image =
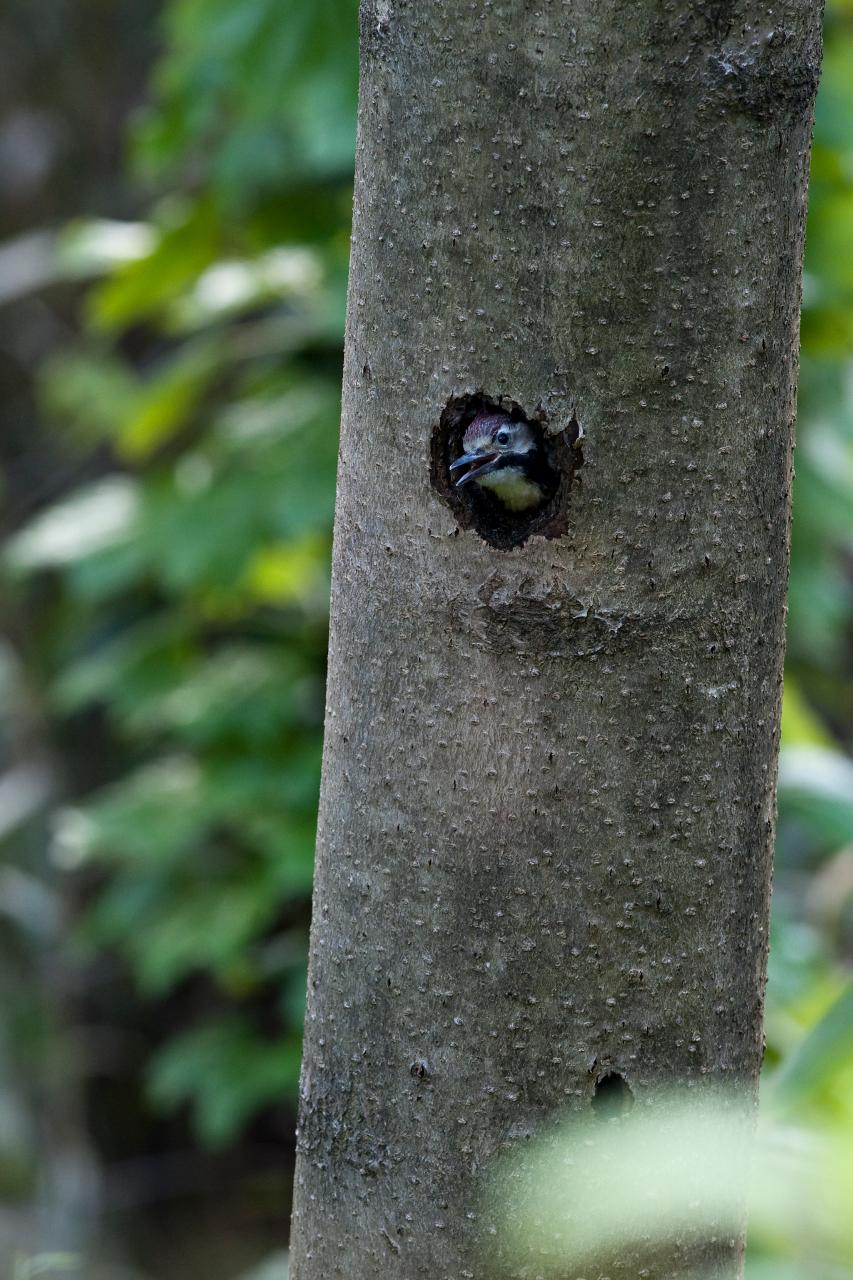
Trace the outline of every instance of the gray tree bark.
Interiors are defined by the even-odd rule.
[[[753,1089],[759,1071],[781,681],[802,245],[812,107],[819,69],[821,6],[813,0],[429,0],[364,0],[358,156],[334,566],[328,702],[292,1246],[294,1280],[535,1275],[486,1257],[492,1224],[477,1197],[495,1157],[568,1107],[584,1112],[603,1078],[620,1078],[639,1101],[662,1081],[731,1080]],[[444,472],[464,396],[514,404],[564,444],[584,429],[582,486],[566,471],[555,518],[502,541],[450,490]],[[716,1247],[714,1275],[739,1274],[739,1242]]]

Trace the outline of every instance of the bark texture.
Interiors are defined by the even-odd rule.
[[[535,1132],[562,1107],[588,1108],[600,1078],[618,1072],[639,1100],[658,1082],[721,1078],[751,1085],[759,1072],[783,643],[801,259],[811,113],[820,60],[820,5],[813,0],[365,0],[362,9],[362,86],[334,568],[328,705],[291,1264],[295,1280],[477,1277],[508,1272],[485,1251],[492,1227],[477,1194],[495,1155]],[[510,399],[557,433],[576,416],[585,433],[583,485],[573,484],[565,534],[502,551],[459,522],[430,475],[431,439],[449,399],[477,393]],[[739,1246],[717,1247],[713,1275],[737,1276]]]

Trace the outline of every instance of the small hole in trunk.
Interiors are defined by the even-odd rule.
[[[608,1072],[596,1082],[592,1105],[597,1116],[606,1119],[622,1115],[632,1107],[634,1099],[630,1087],[624,1077],[619,1072]]]

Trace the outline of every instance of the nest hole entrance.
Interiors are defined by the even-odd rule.
[[[567,516],[571,486],[583,460],[580,444],[583,432],[574,414],[567,428],[556,432],[549,429],[547,416],[541,410],[529,416],[514,400],[479,392],[450,398],[433,432],[431,452],[431,479],[433,487],[449,507],[461,528],[473,528],[488,545],[503,551],[521,546],[532,536],[561,537],[568,529]],[[474,482],[458,487],[451,476],[450,466],[464,454],[463,439],[468,426],[481,414],[505,415],[511,422],[525,422],[531,429],[541,451],[543,501],[534,507],[513,512],[493,493]]]

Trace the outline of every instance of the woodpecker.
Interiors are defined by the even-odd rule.
[[[491,491],[509,511],[518,512],[540,505],[548,495],[547,487],[548,469],[542,449],[529,424],[523,421],[515,422],[503,413],[479,413],[466,429],[463,439],[463,454],[449,466],[450,477],[456,477],[455,488],[461,488],[471,481]]]

